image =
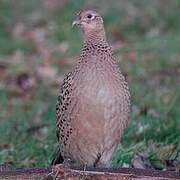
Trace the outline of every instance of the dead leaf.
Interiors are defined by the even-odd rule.
[[[133,158],[132,163],[133,167],[136,168],[145,169],[151,167],[150,163],[147,156],[146,155],[141,153],[142,154],[135,154]]]
[[[137,52],[136,51],[132,51],[128,53],[127,56],[127,60],[129,60],[131,62],[135,62],[137,58]]]
[[[46,9],[53,10],[61,8],[63,8],[67,1],[68,0],[43,0],[43,4]]]
[[[19,88],[20,88],[24,91],[28,91],[28,90],[32,89],[32,88],[35,84],[35,79],[27,73],[20,73],[22,74],[18,74],[16,78],[16,82]]]
[[[35,138],[39,141],[43,141],[47,138],[48,132],[48,127],[46,126],[43,127],[33,133]]]
[[[20,22],[19,22],[15,24],[13,28],[9,29],[11,30],[11,34],[13,38],[19,38],[23,36],[23,32],[24,33],[26,28],[24,23]]]
[[[46,78],[54,80],[55,78],[56,80],[57,74],[57,69],[55,67],[48,65],[45,64],[40,66],[35,70],[37,71],[37,75],[42,78]]]
[[[175,144],[169,144],[161,148],[159,152],[158,151],[158,155],[157,155],[160,160],[165,160],[170,159],[175,147]]]

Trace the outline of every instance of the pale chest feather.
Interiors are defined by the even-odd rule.
[[[111,101],[111,99],[119,98],[123,95],[124,91],[124,79],[119,78],[122,76],[119,72],[115,65],[113,64],[114,62],[111,63],[107,62],[106,63],[99,61],[99,59],[96,60],[93,56],[92,58],[92,62],[88,62],[86,66],[86,64],[83,64],[82,71],[81,68],[79,72],[75,78],[79,79],[76,81],[79,91],[77,91],[77,94],[80,94],[85,98],[91,99],[94,103],[101,104],[103,104]]]

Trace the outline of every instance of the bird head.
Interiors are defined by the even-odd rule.
[[[78,25],[82,30],[85,35],[89,35],[89,34],[93,35],[94,34],[99,35],[101,32],[104,36],[103,18],[102,20],[102,18],[96,11],[92,10],[85,10],[78,13],[78,14],[75,21],[73,21],[72,25],[75,26],[73,25]]]

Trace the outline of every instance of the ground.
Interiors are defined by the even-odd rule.
[[[57,142],[55,130],[55,106],[60,82],[61,83],[65,73],[69,72],[74,66],[79,52],[82,46],[81,34],[77,28],[71,28],[71,24],[76,13],[85,7],[97,7],[104,18],[108,39],[114,50],[114,54],[119,64],[121,70],[126,77],[129,83],[132,99],[132,110],[130,123],[123,137],[119,150],[114,156],[113,166],[118,167],[137,167],[174,170],[180,162],[180,61],[180,21],[179,16],[180,0],[169,0],[117,1],[100,1],[94,0],[88,5],[86,1],[58,0],[27,1],[19,0],[15,1],[5,0],[1,0],[0,5],[0,102],[0,164],[9,163],[16,167],[30,167],[39,166],[44,167],[48,166],[52,159]]]

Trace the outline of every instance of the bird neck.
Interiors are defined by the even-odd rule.
[[[101,32],[88,32],[86,33],[85,31],[84,36],[84,44],[100,44],[104,43],[102,44],[107,44],[106,36],[104,31],[99,31]]]

